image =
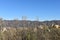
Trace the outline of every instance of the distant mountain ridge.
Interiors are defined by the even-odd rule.
[[[0,26],[7,27],[36,27],[41,25],[45,25],[44,24],[50,27],[52,24],[56,24],[60,25],[60,20],[56,20],[48,21],[41,21],[43,22],[39,21],[35,21],[23,20],[0,20]]]

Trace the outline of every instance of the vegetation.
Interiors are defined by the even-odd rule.
[[[29,21],[21,20],[23,21],[15,20],[10,20],[12,21],[6,20],[1,20],[0,18],[0,40],[60,40],[60,27],[59,22],[53,21],[55,22],[50,21],[52,22],[45,21],[47,22],[43,22],[33,21]],[[52,26],[52,24],[53,24],[53,25]],[[57,25],[56,26],[56,24],[57,24]]]
[[[34,31],[34,28],[28,28],[27,30],[26,29],[22,28],[22,31],[21,28],[5,27],[7,29],[4,31],[4,28],[1,28],[1,31],[0,31],[0,40],[60,40],[60,28],[57,29],[57,28],[50,28],[50,29],[48,28],[41,29],[36,27],[37,28],[37,31]],[[48,29],[49,29],[49,30]],[[49,31],[50,30],[50,31]]]

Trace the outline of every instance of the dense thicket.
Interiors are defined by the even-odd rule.
[[[50,28],[50,29],[45,27],[44,29],[43,29],[36,27],[36,29],[34,28],[27,28],[29,29],[25,28],[10,28],[12,27],[8,28],[7,27],[5,28],[1,28],[0,33],[0,40],[60,40],[60,28],[56,29],[58,28]]]

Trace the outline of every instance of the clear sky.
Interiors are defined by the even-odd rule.
[[[36,16],[38,16],[40,20],[60,20],[60,0],[0,0],[0,17],[2,17],[4,19],[12,19],[17,18],[21,19],[22,16],[27,16],[27,20],[28,19],[34,20]]]

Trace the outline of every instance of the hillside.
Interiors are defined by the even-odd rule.
[[[53,21],[42,21],[44,22],[38,21],[33,21],[19,20],[0,20],[0,28],[1,26],[0,31],[0,40],[60,40],[60,28],[55,28],[55,26],[52,27],[52,24],[60,25],[60,21],[59,20]]]

